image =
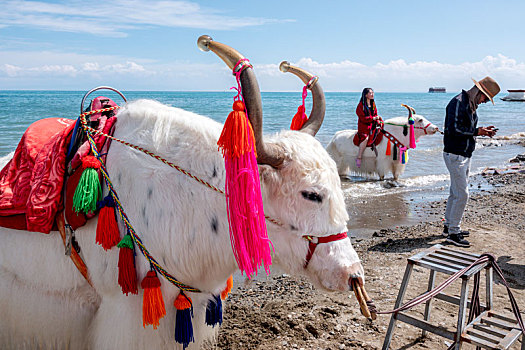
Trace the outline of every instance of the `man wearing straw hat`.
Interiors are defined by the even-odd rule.
[[[469,247],[470,243],[463,238],[470,233],[460,229],[460,225],[469,194],[468,187],[468,180],[471,156],[476,144],[475,136],[486,136],[493,137],[497,130],[494,126],[482,127],[477,127],[478,118],[476,110],[479,104],[490,101],[494,104],[493,97],[499,93],[500,88],[495,80],[488,76],[479,81],[473,80],[475,85],[468,91],[464,90],[450,101],[446,108],[446,113],[444,133],[444,148],[443,155],[445,163],[450,174],[450,194],[447,201],[443,235],[447,237],[447,242],[463,247]]]

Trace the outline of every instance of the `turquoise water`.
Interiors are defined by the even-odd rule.
[[[438,134],[422,137],[415,150],[410,152],[410,159],[401,181],[402,187],[386,188],[383,182],[354,177],[342,181],[351,218],[349,229],[359,230],[367,227],[373,229],[385,226],[385,221],[375,224],[363,219],[363,212],[371,210],[365,198],[375,196],[377,202],[374,206],[382,207],[381,214],[385,214],[383,202],[392,210],[392,215],[402,213],[400,223],[421,219],[411,214],[410,204],[415,200],[444,199],[448,174],[441,156],[442,146],[442,137]],[[85,92],[75,91],[0,91],[0,158],[14,151],[25,130],[32,122],[45,117],[55,117],[76,118],[79,114],[81,101]],[[494,125],[499,128],[498,136],[509,136],[511,140],[500,139],[484,142],[479,142],[472,160],[472,172],[476,174],[486,167],[500,167],[517,154],[525,151],[516,141],[525,130],[525,103],[504,102],[496,98],[496,105],[484,104],[478,108],[479,125]],[[221,122],[225,120],[231,109],[233,92],[178,92],[124,91],[124,95],[130,100],[145,98],[154,99],[169,105],[189,110]],[[442,128],[447,103],[457,93],[385,93],[377,92],[375,97],[379,113],[384,119],[406,115],[406,109],[400,106],[403,102],[413,107],[418,113]],[[344,129],[354,129],[358,126],[355,109],[361,93],[345,93],[327,92],[326,97],[326,118],[316,138],[326,146],[336,131]],[[301,92],[262,92],[264,118],[263,128],[265,133],[272,133],[288,127],[301,101]],[[112,92],[106,91],[100,93],[120,103],[120,97]],[[311,109],[310,95],[307,101],[307,112]],[[96,91],[91,97],[100,95]]]

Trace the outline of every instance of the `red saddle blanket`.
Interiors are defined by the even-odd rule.
[[[367,143],[367,147],[372,147],[372,143],[376,146],[382,141],[383,137],[383,133],[380,130],[382,129],[376,128],[368,138]],[[363,139],[364,141],[364,137],[360,137],[360,133],[356,133],[354,136],[353,141],[354,145],[359,146],[360,142],[362,142]]]
[[[67,147],[71,133],[75,124],[75,120],[60,118],[47,118],[36,122],[29,126],[18,145],[13,157],[0,172],[0,226],[48,234],[52,230],[57,212],[60,208],[66,163]]]

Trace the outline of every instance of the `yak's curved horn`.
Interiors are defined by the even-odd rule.
[[[321,126],[324,119],[326,107],[324,92],[321,86],[318,82],[319,78],[300,68],[294,66],[286,61],[282,61],[279,68],[283,73],[289,72],[299,77],[307,87],[308,89],[312,91],[313,105],[308,121],[303,126],[300,130],[313,136],[317,133]]]
[[[408,109],[409,113],[409,117],[413,116],[412,115],[412,114],[416,114],[416,113],[415,109],[410,106],[409,106],[405,104],[402,104],[400,105]]]
[[[230,69],[236,68],[236,72],[241,71],[240,78],[245,104],[254,133],[256,143],[257,161],[260,164],[267,164],[277,168],[283,164],[284,156],[278,147],[271,145],[265,145],[262,136],[262,106],[261,95],[257,81],[251,65],[248,61],[242,62],[235,67],[236,65],[244,56],[234,49],[224,44],[215,41],[209,36],[203,35],[198,38],[197,45],[203,51],[212,51],[224,61]]]

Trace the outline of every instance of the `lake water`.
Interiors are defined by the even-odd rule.
[[[414,206],[422,201],[442,199],[446,197],[448,174],[442,158],[442,136],[437,134],[421,138],[416,150],[411,151],[409,161],[400,181],[401,187],[388,188],[385,181],[355,177],[344,178],[342,183],[350,216],[349,231],[352,236],[366,236],[380,228],[413,223],[423,220],[426,214],[415,211]],[[0,91],[0,157],[6,156],[15,149],[26,128],[34,121],[48,117],[62,117],[74,119],[78,117],[81,102],[84,92],[76,91]],[[525,133],[525,103],[505,102],[498,99],[506,94],[502,93],[495,100],[497,105],[487,104],[481,105],[478,110],[479,126],[494,125],[499,128],[498,136],[509,136],[511,140],[496,140],[482,143],[480,138],[472,160],[473,190],[484,189],[488,186],[477,174],[486,167],[501,167],[511,158],[525,150],[515,142]],[[169,105],[189,110],[221,122],[225,120],[232,107],[233,92],[177,92],[123,91],[127,99],[150,98]],[[417,112],[442,129],[447,102],[457,93],[385,93],[377,92],[375,96],[379,114],[385,119],[398,116],[406,116],[407,112],[402,103],[412,106]],[[357,128],[355,109],[361,93],[346,93],[326,92],[326,116],[322,127],[316,136],[325,147],[337,130]],[[301,101],[301,91],[295,92],[262,92],[264,118],[263,128],[265,133],[272,133],[288,127]],[[95,93],[90,98],[102,94],[113,99],[118,103],[123,100],[112,92]],[[311,109],[311,96],[307,100],[307,112]]]

